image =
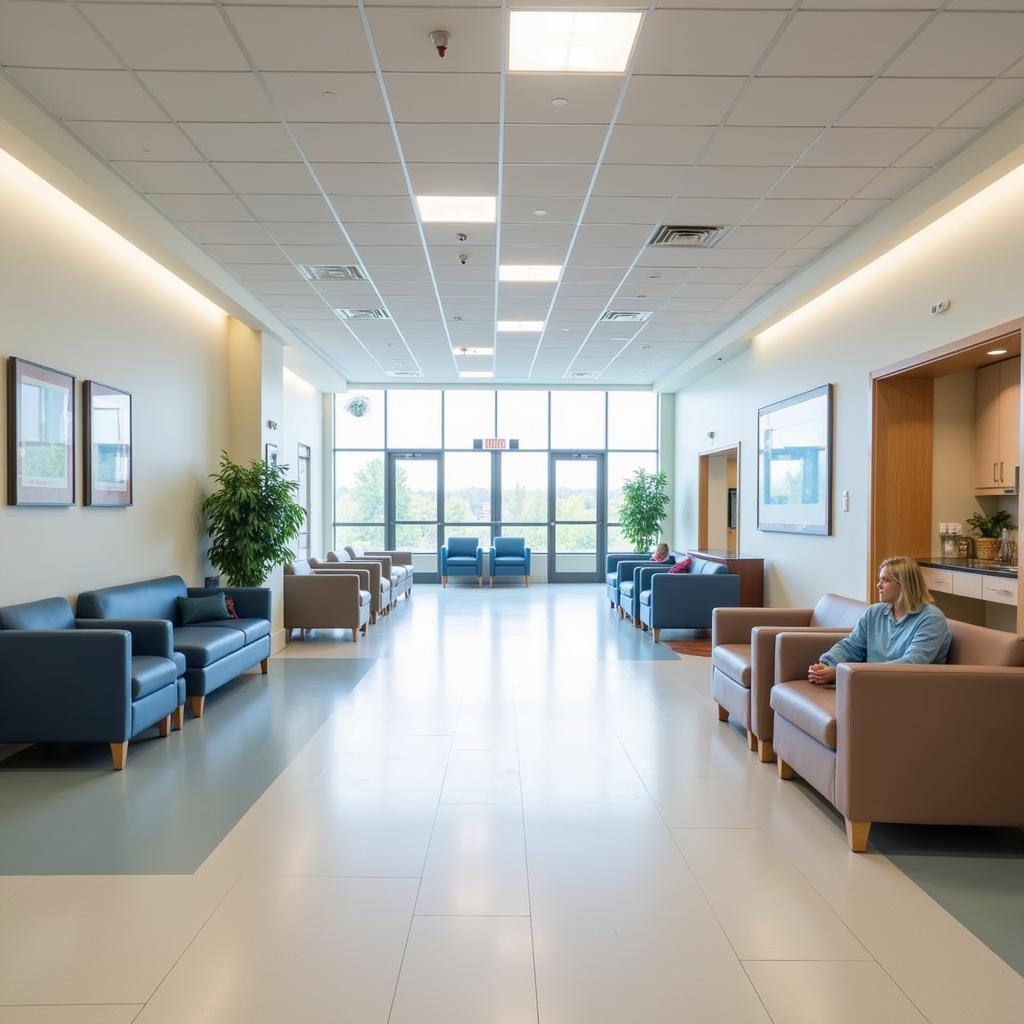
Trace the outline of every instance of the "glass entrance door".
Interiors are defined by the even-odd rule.
[[[417,580],[438,574],[438,552],[441,541],[440,530],[441,457],[439,452],[392,451],[388,453],[389,486],[388,491],[388,549],[412,551]]]
[[[605,455],[600,452],[553,452],[550,457],[549,500],[548,582],[600,582],[604,579],[606,486]]]

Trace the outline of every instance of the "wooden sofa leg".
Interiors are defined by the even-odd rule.
[[[865,852],[868,845],[868,839],[872,823],[869,821],[852,821],[846,818],[845,823],[849,847],[852,852]]]
[[[446,588],[448,580],[448,576],[443,576],[442,579],[442,584],[443,588]]]
[[[194,696],[189,698],[193,717],[197,718],[201,718],[203,714],[205,700],[205,696]]]
[[[653,641],[657,644],[660,640],[661,627],[652,627]]]
[[[770,763],[776,760],[772,740],[762,740],[758,739],[758,753],[760,762],[765,763]]]
[[[265,675],[268,674],[269,668],[269,658],[265,658],[260,661],[260,666],[261,674]]]
[[[777,757],[777,769],[779,778],[783,780],[793,780],[795,773],[791,766],[784,761],[781,757]]]
[[[753,751],[757,751],[758,747],[758,743],[757,739],[750,729],[747,729],[746,733],[748,750]]]
[[[171,727],[171,715],[169,714],[156,723],[160,737],[165,737],[169,736]]]
[[[183,728],[184,720],[184,705],[179,705],[171,715],[172,727],[175,731],[179,731]]]
[[[128,748],[128,741],[117,743],[110,743],[110,748],[114,770],[125,770]]]
[[[363,623],[361,627],[361,631],[363,636],[367,636],[368,623]]]
[[[718,721],[723,722],[729,722],[730,712],[726,708],[719,704],[716,704],[718,716]]]

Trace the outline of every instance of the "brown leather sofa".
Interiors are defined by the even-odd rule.
[[[1024,826],[1024,747],[1019,738],[1024,705],[1024,637],[951,620],[952,645],[947,665],[839,664],[835,688],[815,686],[806,679],[806,668],[845,633],[812,635],[783,632],[777,637],[775,679],[770,702],[775,714],[774,740],[780,778],[790,779],[796,771],[844,815],[850,849],[862,853],[873,821],[932,824]]]
[[[371,596],[370,624],[376,623],[379,617],[387,614],[392,605],[391,584],[378,560],[350,560],[343,555],[342,561],[334,560],[324,561],[314,558],[307,560],[314,573],[365,571],[369,576],[368,586]]]
[[[324,628],[352,630],[352,641],[357,642],[360,630],[366,636],[371,606],[368,570],[354,570],[350,572],[314,572],[305,561],[297,560],[284,566],[284,602],[283,611],[286,640],[290,640],[292,629]]]
[[[712,662],[713,692],[720,722],[734,717],[746,730],[749,749],[758,751],[761,762],[773,762],[773,715],[769,701],[774,680],[776,636],[782,631],[819,632],[826,630],[851,630],[868,607],[867,603],[833,594],[824,594],[812,609],[752,608],[719,608],[714,611],[712,622]]]

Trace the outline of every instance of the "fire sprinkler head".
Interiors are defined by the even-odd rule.
[[[430,38],[440,58],[444,59],[450,38],[450,33],[445,30],[435,30],[430,33]]]

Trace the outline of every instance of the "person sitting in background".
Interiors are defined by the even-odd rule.
[[[659,543],[651,556],[651,562],[663,562],[669,557],[669,545],[666,543]]]
[[[903,664],[944,664],[947,660],[951,639],[945,616],[935,605],[918,564],[908,557],[894,557],[881,562],[877,584],[879,603],[871,605],[858,622],[850,636],[837,643],[808,668],[808,680],[818,686],[835,683],[837,665],[844,662],[881,662]]]

